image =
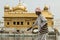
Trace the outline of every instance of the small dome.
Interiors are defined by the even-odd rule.
[[[45,5],[44,10],[48,10],[48,6],[46,6]]]
[[[4,8],[9,8],[10,6],[9,5],[5,5]]]

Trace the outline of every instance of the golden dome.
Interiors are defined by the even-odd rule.
[[[10,6],[9,5],[5,5],[4,8],[9,8]]]
[[[19,9],[26,11],[26,7],[20,3],[15,7],[13,8],[14,10]]]
[[[48,10],[48,6],[46,6],[45,5],[44,10]]]

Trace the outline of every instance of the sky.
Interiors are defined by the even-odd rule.
[[[34,12],[35,10],[35,8],[39,6],[41,9],[42,11],[44,7],[46,4],[49,8],[49,11],[54,15],[54,19],[60,19],[60,0],[21,0],[21,4],[22,2],[24,6],[26,6],[28,11],[30,12]],[[0,20],[4,19],[2,18],[4,15],[4,6],[6,5],[10,5],[8,6],[12,7],[16,6],[19,2],[19,0],[0,0]]]

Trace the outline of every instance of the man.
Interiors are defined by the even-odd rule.
[[[36,25],[38,25],[38,38],[35,40],[46,40],[46,33],[48,32],[47,28],[48,30],[47,25],[47,21],[45,17],[43,16],[42,16],[40,8],[36,8],[36,12],[35,10],[36,15],[38,15],[38,16],[35,22],[32,26],[33,27],[31,27],[26,31],[28,31],[34,27]]]

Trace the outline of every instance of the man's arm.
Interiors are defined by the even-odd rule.
[[[29,28],[26,30],[28,31],[32,29],[36,24],[37,26],[37,20],[36,20],[33,25]]]
[[[41,17],[40,17],[42,21],[41,26],[41,27],[45,25],[47,22],[47,20],[42,14]]]
[[[36,24],[37,26],[37,19],[32,26],[33,28]]]

